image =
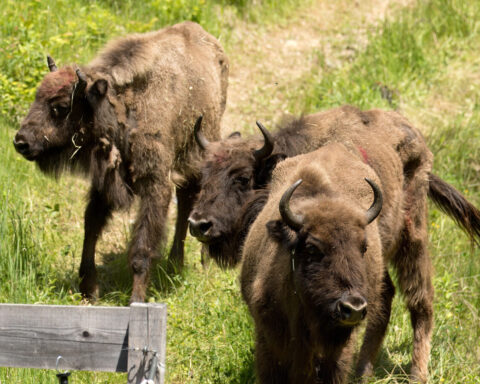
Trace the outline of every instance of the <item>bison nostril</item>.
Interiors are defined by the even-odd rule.
[[[29,144],[26,142],[22,140],[15,140],[15,138],[13,142],[14,146],[18,152],[23,153],[27,152],[29,149]]]
[[[339,305],[339,309],[342,319],[349,319],[352,313],[351,307],[347,304],[343,302],[340,302]]]
[[[211,221],[205,220],[203,219],[198,221],[193,219],[194,218],[189,218],[188,221],[190,225],[190,232],[192,236],[196,237],[201,241],[208,241],[209,239],[207,232],[212,228],[213,224]]]
[[[367,311],[367,303],[363,298],[359,297],[354,297],[343,300],[339,300],[337,307],[338,311],[340,315],[340,320],[343,324],[348,325],[355,325],[365,318]]]
[[[200,222],[198,226],[198,228],[202,233],[206,233],[212,226],[212,223],[210,222]]]

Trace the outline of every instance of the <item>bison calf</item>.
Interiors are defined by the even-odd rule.
[[[362,353],[369,362],[373,361],[382,341],[389,319],[393,289],[382,255],[382,236],[396,236],[397,223],[392,220],[390,225],[379,227],[378,221],[374,221],[382,209],[382,193],[377,185],[383,185],[373,170],[360,159],[346,150],[343,145],[334,143],[326,146],[312,153],[291,158],[281,163],[275,170],[267,203],[253,224],[245,240],[241,278],[242,294],[255,321],[256,335],[256,363],[258,379],[263,383],[343,383],[350,367],[354,343],[355,330],[364,318],[368,319],[366,337]],[[385,204],[384,216],[400,217],[402,209],[401,201]]]
[[[131,301],[143,301],[151,261],[164,234],[164,228],[172,190],[171,175],[176,174],[184,182],[177,188],[178,212],[174,241],[169,260],[179,266],[183,265],[183,242],[186,234],[187,220],[197,188],[197,176],[198,150],[194,140],[193,129],[196,119],[202,115],[206,135],[214,139],[218,138],[220,120],[225,107],[228,72],[228,61],[218,41],[195,23],[186,22],[151,33],[130,35],[110,43],[89,65],[81,67],[69,66],[59,69],[49,56],[48,63],[50,70],[39,87],[35,99],[14,140],[15,149],[27,159],[36,162],[42,171],[58,175],[64,169],[79,170],[91,178],[90,196],[85,215],[85,233],[80,270],[80,290],[87,298],[97,294],[97,281],[94,257],[96,242],[113,210],[128,208],[134,196],[140,197],[140,206],[129,249],[129,260],[133,273],[133,288]]]

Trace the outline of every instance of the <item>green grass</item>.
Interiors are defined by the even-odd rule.
[[[236,47],[233,31],[238,20],[260,26],[287,16],[299,0],[287,0],[276,10],[277,1],[270,0],[260,3],[253,0],[148,0],[139,8],[134,1],[79,1],[59,0],[18,2],[3,0],[0,30],[0,302],[81,305],[77,275],[82,243],[85,182],[68,175],[57,181],[45,177],[31,164],[16,154],[11,143],[18,123],[32,99],[36,86],[46,71],[45,54],[50,53],[60,63],[87,62],[109,38],[135,31],[145,31],[185,19],[200,21],[205,28],[221,39],[229,51]],[[368,46],[334,68],[318,53],[319,69],[306,74],[298,86],[298,93],[292,94],[289,109],[297,113],[314,111],[348,103],[364,108],[398,108],[425,132],[430,147],[435,154],[434,172],[464,192],[473,203],[480,207],[480,58],[480,3],[472,1],[432,0],[421,1],[370,30]],[[163,261],[154,267],[148,299],[168,303],[167,383],[253,383],[253,324],[240,296],[236,270],[224,272],[212,264],[203,269],[200,263],[200,247],[190,237],[187,242],[187,266],[181,275],[165,275]],[[430,368],[431,383],[479,383],[480,376],[480,251],[471,248],[469,242],[451,220],[432,206],[430,212],[430,249],[435,267],[435,321]],[[411,357],[412,334],[409,317],[401,298],[397,294],[390,326],[371,383],[399,383],[404,381]],[[119,243],[102,254],[104,261],[98,269],[102,295],[99,305],[127,305],[131,287],[125,252],[129,228],[125,228]],[[0,368],[0,383],[52,383],[56,381],[53,371]],[[73,372],[73,383],[124,383],[126,375],[86,372]],[[382,98],[381,89],[391,90],[391,101]],[[356,34],[347,28],[341,33]]]

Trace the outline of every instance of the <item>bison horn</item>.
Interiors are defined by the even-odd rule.
[[[206,150],[210,143],[200,130],[201,128],[203,117],[204,116],[200,115],[197,120],[194,126],[194,136],[196,141],[201,150]]]
[[[58,69],[52,57],[48,55],[47,56],[47,62],[50,72],[54,72],[58,70]]]
[[[86,88],[87,84],[87,79],[84,73],[79,69],[77,69],[76,72],[78,78],[78,82],[76,84],[74,89],[74,93],[72,99],[73,102],[77,101],[83,94]]]
[[[256,123],[258,127],[261,131],[264,137],[264,146],[258,150],[254,150],[254,156],[256,160],[261,160],[267,157],[272,153],[274,146],[274,141],[272,136],[268,130],[258,121]]]
[[[379,214],[382,208],[383,202],[383,198],[382,193],[379,187],[371,180],[367,178],[364,179],[370,184],[370,185],[374,193],[374,200],[371,206],[367,211],[366,213],[367,223],[370,224]]]
[[[296,231],[300,230],[303,225],[303,217],[300,215],[293,214],[290,209],[289,204],[290,199],[293,193],[296,189],[302,182],[302,179],[299,179],[284,192],[280,201],[279,206],[280,213],[283,220],[289,227]]]

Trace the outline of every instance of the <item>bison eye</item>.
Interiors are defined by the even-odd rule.
[[[367,243],[363,243],[361,247],[361,252],[363,256],[366,252],[367,250]]]
[[[69,107],[64,106],[60,105],[56,105],[51,107],[51,112],[53,117],[56,118],[65,118],[69,111]]]
[[[322,255],[322,254],[319,249],[315,246],[311,244],[307,244],[305,247],[305,249],[308,255],[312,256],[317,255]]]
[[[249,178],[243,176],[239,176],[234,179],[235,184],[237,184],[243,186],[247,186],[249,184],[250,180]]]

